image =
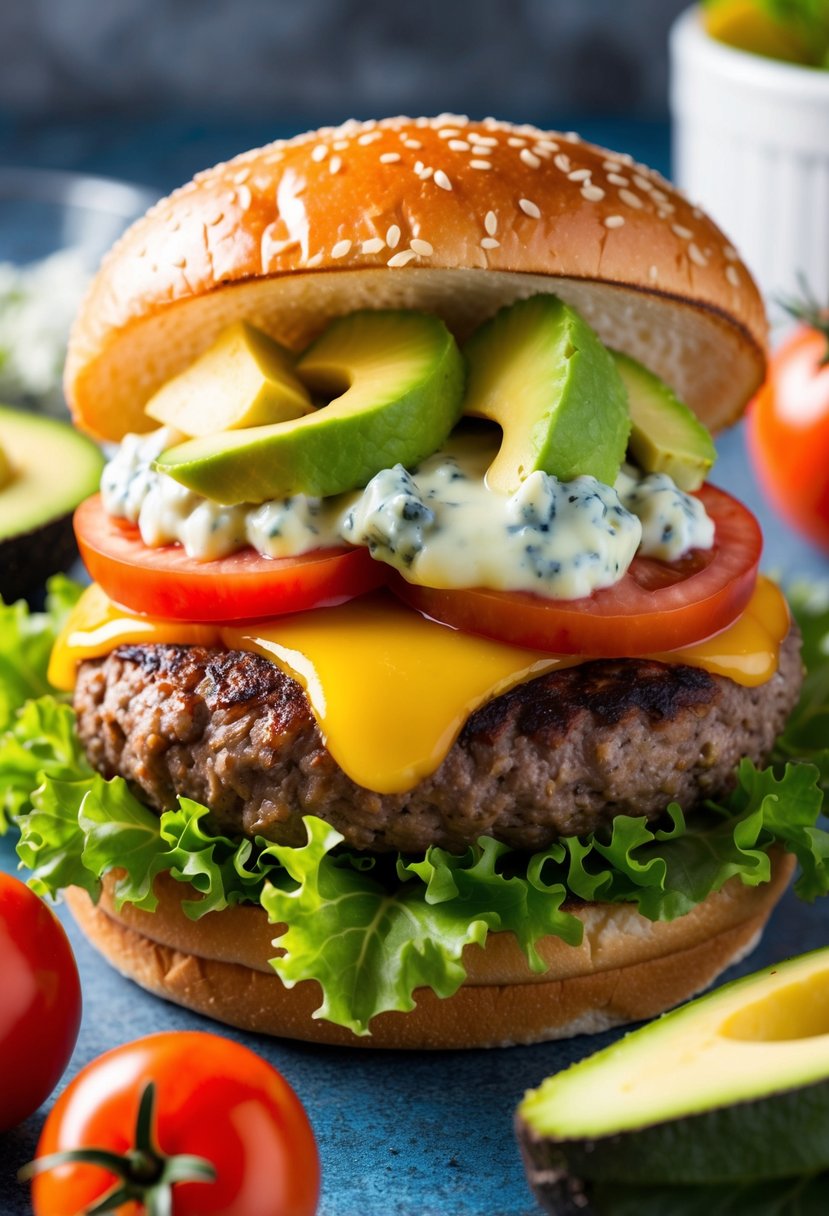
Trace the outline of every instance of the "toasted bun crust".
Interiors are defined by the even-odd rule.
[[[581,310],[606,341],[641,359],[667,380],[714,431],[734,420],[762,379],[766,328],[763,303],[745,267],[718,228],[650,169],[566,134],[444,115],[436,119],[390,119],[313,132],[251,152],[197,176],[138,221],[107,256],[76,321],[67,361],[65,389],[76,420],[85,430],[110,441],[154,426],[142,410],[149,396],[208,346],[223,327],[242,316],[298,349],[323,327],[327,318],[361,307],[412,307],[440,313],[461,338],[504,303],[538,292],[554,291]]]
[[[442,1000],[426,989],[418,991],[416,1007],[408,1013],[382,1013],[371,1022],[371,1037],[357,1037],[346,1029],[312,1017],[321,1000],[318,986],[311,980],[286,989],[269,965],[279,927],[269,924],[262,909],[238,906],[193,922],[182,913],[180,902],[187,889],[165,875],[155,883],[160,905],[150,914],[128,905],[116,912],[109,878],[97,908],[83,891],[74,887],[66,894],[71,909],[87,936],[118,970],[155,994],[231,1025],[254,1032],[339,1045],[416,1049],[472,1048],[531,1043],[604,1030],[609,1027],[654,1016],[707,987],[723,969],[752,949],[792,873],[793,859],[774,854],[772,881],[754,888],[733,880],[686,916],[669,923],[651,923],[625,905],[582,906],[576,910],[585,923],[584,942],[577,948],[550,937],[540,943],[549,972],[532,974],[512,934],[491,934],[484,949],[468,946],[463,957],[469,978],[453,997]]]

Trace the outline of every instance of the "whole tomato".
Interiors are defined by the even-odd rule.
[[[772,356],[767,380],[751,405],[748,416],[749,449],[764,490],[780,514],[797,530],[820,547],[829,551],[829,362],[829,320],[816,308],[811,307],[798,313],[808,318]]]
[[[109,1051],[85,1067],[61,1095],[46,1120],[36,1154],[32,1194],[35,1216],[80,1216],[109,1195],[114,1206],[105,1208],[121,1215],[162,1212],[180,1216],[313,1216],[319,1196],[319,1165],[314,1136],[301,1103],[283,1077],[264,1060],[244,1046],[210,1033],[167,1031]]]
[[[10,1128],[31,1114],[52,1092],[69,1062],[77,1038],[81,1017],[81,991],[77,968],[68,938],[54,914],[40,898],[16,878],[0,872],[0,1131]]]

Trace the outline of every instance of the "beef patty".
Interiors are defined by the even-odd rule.
[[[732,787],[735,766],[743,755],[762,764],[796,700],[802,679],[798,635],[793,631],[782,646],[779,670],[766,684],[751,689],[698,669],[633,659],[596,661],[541,676],[497,698],[472,714],[441,766],[406,794],[379,794],[354,784],[327,751],[301,686],[267,660],[252,653],[171,645],[123,645],[105,658],[81,665],[75,698],[80,734],[92,765],[107,777],[122,775],[155,810],[171,807],[179,794],[211,806],[211,829],[299,845],[306,839],[300,816],[311,813],[328,821],[357,849],[418,851],[434,843],[455,851],[484,833],[517,848],[540,849],[560,836],[584,834],[622,813],[657,818],[671,800],[687,809]]]

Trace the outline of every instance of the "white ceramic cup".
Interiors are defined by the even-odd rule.
[[[708,210],[740,252],[769,300],[799,294],[798,275],[803,275],[818,300],[829,303],[829,71],[800,67],[738,50],[710,38],[704,30],[697,7],[682,13],[671,30],[671,107],[673,119],[673,175],[680,189]]]

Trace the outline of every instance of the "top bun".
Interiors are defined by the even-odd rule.
[[[735,420],[763,377],[766,324],[762,300],[745,266],[714,223],[650,169],[570,135],[444,114],[434,119],[395,118],[323,129],[244,154],[200,175],[154,207],[126,233],[107,256],[86,297],[72,333],[66,369],[66,395],[79,426],[108,441],[155,426],[142,407],[159,386],[193,360],[229,322],[244,317],[297,350],[323,328],[328,318],[360,308],[418,308],[441,315],[461,339],[506,302],[540,292],[554,292],[579,309],[607,343],[638,358],[669,382],[713,431]]]

